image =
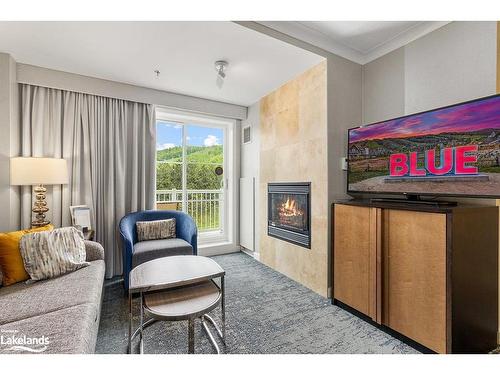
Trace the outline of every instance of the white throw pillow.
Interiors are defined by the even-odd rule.
[[[86,257],[85,245],[82,232],[73,227],[65,227],[49,231],[29,233],[22,237],[20,243],[20,250],[25,269],[33,281],[42,280],[52,278],[77,270],[90,264],[85,261]]]

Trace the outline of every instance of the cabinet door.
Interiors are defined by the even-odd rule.
[[[396,210],[383,210],[383,231],[384,235],[383,246],[384,268],[383,323],[393,329],[437,352],[446,353],[446,214]]]
[[[344,205],[337,204],[334,209],[333,233],[334,237],[334,268],[333,272],[334,290],[334,298],[377,320],[377,285],[376,281],[377,259],[377,215],[380,211],[374,208]]]

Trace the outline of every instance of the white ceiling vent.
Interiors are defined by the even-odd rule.
[[[242,128],[242,143],[245,144],[250,143],[251,141],[251,126],[249,125]]]

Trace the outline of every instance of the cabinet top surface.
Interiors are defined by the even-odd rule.
[[[465,204],[459,204],[455,206],[444,206],[424,204],[414,203],[378,201],[372,201],[368,199],[348,199],[344,200],[335,200],[332,205],[338,204],[376,208],[404,210],[440,213],[452,213],[455,211],[471,209],[499,209],[495,206],[484,206]]]

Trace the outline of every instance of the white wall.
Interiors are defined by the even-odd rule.
[[[427,110],[496,93],[496,22],[452,22],[397,50],[363,66],[363,120],[364,124]]]
[[[327,110],[328,122],[328,171],[324,172],[328,174],[328,179],[329,205],[335,200],[348,198],[346,192],[347,176],[347,172],[342,170],[341,165],[341,158],[346,155],[348,129],[360,125],[362,121],[362,66],[358,64],[337,56],[332,55],[328,60],[327,81],[328,79],[328,106]]]
[[[246,107],[222,102],[168,92],[86,76],[70,73],[24,64],[17,64],[17,79],[19,83],[25,83],[47,87],[84,93],[159,105],[175,109],[240,120],[246,118]]]
[[[247,119],[242,121],[241,126],[243,128],[250,125],[251,127],[251,143],[241,145],[241,167],[240,174],[242,178],[251,177],[255,178],[255,205],[259,200],[259,181],[260,145],[260,101],[248,107],[248,114]],[[255,226],[254,231],[255,235],[254,242],[254,251],[257,255],[259,252],[259,248],[260,234],[258,229],[259,227],[259,215],[255,211]]]
[[[405,113],[413,113],[489,95],[496,94],[496,22],[453,22],[405,46]]]
[[[248,107],[248,114],[247,119],[242,121],[242,128],[250,125],[252,134],[251,142],[247,144],[243,144],[241,148],[241,177],[259,177],[259,160],[260,134],[259,130],[260,124],[260,101]]]
[[[363,66],[363,85],[363,124],[368,124],[388,119],[402,116],[405,112],[405,69],[404,58],[405,48],[400,48],[392,52]]]

